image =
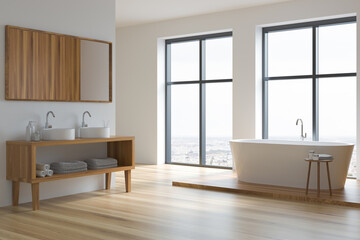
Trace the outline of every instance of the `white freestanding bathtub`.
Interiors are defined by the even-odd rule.
[[[334,158],[333,162],[329,163],[332,188],[337,189],[343,188],[346,180],[349,165],[354,145],[346,143],[305,141],[294,141],[272,140],[260,139],[258,140],[241,139],[229,141],[231,148],[238,179],[240,181],[252,183],[282,186],[300,188],[305,188],[308,168],[308,162],[304,161],[311,149],[316,153],[331,154]],[[326,168],[326,164],[320,164],[321,169],[320,173],[321,179],[320,189],[328,189],[328,185]],[[317,164],[313,162],[311,171],[309,188],[316,189],[316,183]]]

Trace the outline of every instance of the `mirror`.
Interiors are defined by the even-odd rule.
[[[110,48],[109,44],[101,42],[92,41],[86,40],[81,40],[80,43],[80,100],[83,101],[109,101],[110,95],[110,83],[109,78],[111,78],[109,69],[110,63],[109,55]]]
[[[35,101],[55,101],[78,102],[112,102],[112,43],[110,42],[79,37],[24,28],[13,26],[6,26],[5,57],[6,61],[5,68],[5,100],[12,100]]]

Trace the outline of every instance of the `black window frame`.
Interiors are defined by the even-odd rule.
[[[205,80],[206,65],[205,62],[205,40],[232,37],[232,32],[222,32],[218,33],[186,37],[170,39],[165,40],[165,163],[170,164],[204,167],[209,167],[230,169],[232,167],[227,167],[212,165],[206,165],[206,132],[205,125],[206,127],[205,110],[205,84],[233,82],[233,79],[223,79]],[[171,162],[171,85],[180,85],[183,84],[199,84],[199,158],[199,164],[191,164],[175,162]],[[190,41],[199,41],[199,80],[183,81],[179,81],[171,82],[171,43],[189,42]]]
[[[319,40],[318,31],[319,27],[350,23],[356,23],[356,16],[351,17],[347,17],[300,23],[276,26],[263,28],[262,35],[262,139],[268,139],[268,81],[279,80],[312,79],[312,141],[319,141],[319,79],[322,78],[351,77],[356,77],[357,73],[355,72],[342,73],[320,74],[318,73],[319,53],[318,55],[319,46],[318,44]],[[302,28],[312,28],[312,74],[308,75],[301,75],[279,76],[268,77],[268,60],[267,51],[268,53],[267,34],[270,32],[274,32],[299,29]]]

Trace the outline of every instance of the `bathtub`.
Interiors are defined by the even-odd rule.
[[[257,140],[251,139],[230,140],[230,144],[238,180],[251,183],[281,186],[300,188],[305,188],[308,168],[308,162],[303,161],[308,155],[309,150],[313,150],[317,153],[331,154],[335,160],[329,164],[332,188],[337,189],[343,188],[345,183],[354,145],[346,143],[328,142],[271,140],[261,139]],[[321,164],[321,170],[320,172],[321,179],[320,189],[328,189],[326,164]],[[313,162],[311,171],[309,189],[317,189],[316,175],[317,171],[317,164]]]

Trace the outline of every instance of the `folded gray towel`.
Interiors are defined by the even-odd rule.
[[[67,162],[57,162],[53,163],[50,165],[50,169],[55,170],[71,170],[87,168],[87,164],[85,162],[81,161],[69,161]]]
[[[91,159],[84,160],[84,163],[85,161],[88,165],[95,166],[103,166],[107,165],[116,164],[118,163],[117,159],[111,158],[106,158],[100,159],[95,158]]]
[[[88,165],[87,168],[90,169],[100,169],[114,167],[118,167],[118,164],[110,164],[108,165],[103,165],[99,166],[95,165]]]
[[[88,169],[91,170],[103,169],[108,168],[118,167],[118,165],[116,164],[111,164],[113,165],[99,166],[89,166],[88,164]]]
[[[319,160],[332,160],[333,158],[333,156],[329,154],[319,154]]]
[[[103,167],[116,165],[117,167],[118,163],[109,163],[111,164],[101,165],[91,164],[87,164],[87,167]]]
[[[54,173],[55,174],[64,174],[73,173],[87,171],[87,168],[81,168],[83,169],[68,170],[56,170],[55,168]]]

